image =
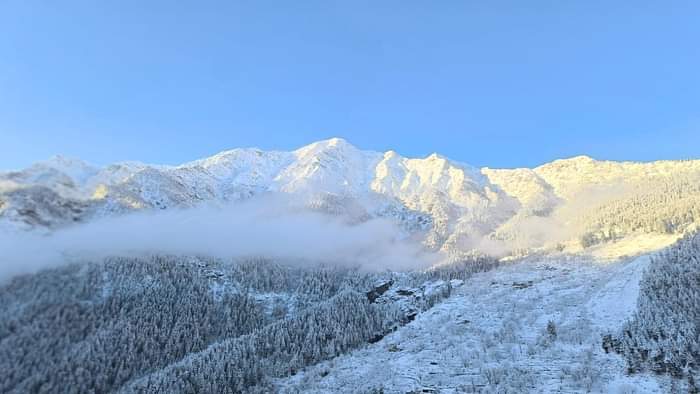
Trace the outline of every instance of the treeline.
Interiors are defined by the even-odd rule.
[[[206,349],[162,370],[142,378],[123,388],[120,392],[127,393],[218,393],[273,392],[272,379],[288,376],[309,365],[335,357],[353,348],[379,338],[395,328],[402,318],[402,314],[395,306],[388,304],[371,304],[364,293],[348,290],[297,315],[267,326],[248,335],[214,344]]]
[[[617,343],[613,344],[627,359],[630,372],[648,370],[659,373],[669,374],[676,377],[696,377],[700,372],[700,234],[688,236],[653,259],[641,282],[637,310],[632,319],[625,324]]]
[[[112,258],[101,264],[72,265],[18,277],[0,288],[0,371],[0,392],[111,392],[132,379],[162,368],[219,341],[250,333],[286,316],[289,310],[299,310],[331,298],[346,288],[364,289],[374,280],[371,275],[337,267],[308,269],[285,267],[259,258],[228,265],[215,260],[154,256],[146,259]],[[281,299],[284,312],[272,313],[271,302],[279,304]],[[268,292],[275,292],[276,297],[265,297]]]
[[[585,231],[580,238],[582,246],[587,247],[603,242],[617,239],[633,233],[648,233],[671,234],[682,233],[692,224],[700,220],[700,179],[684,179],[677,180],[670,180],[650,183],[640,186],[641,190],[630,196],[614,200],[601,206],[590,215],[583,219],[583,227]]]
[[[290,375],[303,368],[380,338],[450,294],[449,279],[467,279],[474,272],[490,269],[498,262],[485,258],[469,259],[423,272],[405,273],[369,273],[333,265],[283,264],[259,258],[230,262],[200,257],[151,256],[142,258],[112,258],[100,263],[73,264],[14,278],[0,287],[0,392],[16,393],[163,392],[269,392],[274,378]],[[375,303],[367,294],[378,285],[388,283],[398,288],[416,286],[416,297],[397,303],[387,298]]]
[[[208,281],[196,266],[180,263],[170,258],[154,257],[148,260],[132,259],[112,259],[104,264],[74,265],[17,278],[0,290],[0,368],[3,372],[0,377],[0,392],[106,392],[118,387],[144,371],[161,368],[221,338],[240,336],[266,324],[267,319],[261,306],[245,293],[225,293],[219,301],[214,299]]]
[[[423,271],[415,272],[411,275],[413,283],[417,284],[437,280],[449,281],[452,280],[466,280],[476,273],[488,271],[497,267],[500,265],[500,261],[492,257],[484,255],[474,254],[469,256],[464,255],[454,260],[447,264],[435,266]]]

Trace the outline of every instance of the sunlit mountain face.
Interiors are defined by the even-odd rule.
[[[645,163],[598,161],[584,156],[555,161],[533,169],[480,169],[434,154],[422,159],[406,158],[393,151],[384,153],[361,151],[341,138],[314,143],[291,152],[268,152],[255,149],[234,149],[200,160],[176,166],[164,166],[130,162],[96,167],[78,160],[56,157],[23,170],[0,173],[0,218],[5,227],[56,230],[101,218],[141,211],[191,208],[204,205],[229,205],[274,194],[288,199],[291,207],[338,216],[355,223],[377,218],[389,219],[408,237],[430,249],[454,255],[475,251],[501,256],[552,250],[577,252],[586,249],[615,256],[628,253],[623,244],[631,239],[649,249],[670,243],[694,227],[700,212],[700,161],[668,161]]]

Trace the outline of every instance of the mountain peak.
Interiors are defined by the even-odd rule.
[[[564,159],[560,159],[549,162],[541,165],[533,169],[537,172],[541,170],[554,169],[560,169],[566,167],[575,167],[588,166],[598,162],[591,157],[586,155],[580,155]]]
[[[309,147],[324,148],[351,148],[358,149],[355,147],[346,140],[338,137],[328,139],[322,140],[312,143],[301,148],[302,149]]]
[[[384,158],[387,159],[391,159],[401,157],[397,152],[393,150],[389,150],[384,153]]]
[[[563,162],[580,163],[588,163],[595,162],[596,160],[589,156],[585,155],[580,155],[572,157],[568,158],[559,160]]]
[[[92,167],[90,164],[81,159],[70,157],[58,154],[52,156],[48,159],[41,163],[50,166],[55,166],[84,167]]]
[[[570,160],[574,160],[591,161],[595,161],[595,159],[587,155],[580,155],[570,158]]]
[[[84,180],[98,172],[99,169],[82,160],[61,155],[55,155],[44,161],[36,163],[35,166],[39,166],[39,168],[49,168],[64,174],[76,181],[80,183],[84,182]]]
[[[435,152],[426,157],[429,160],[445,160],[447,159],[443,156]]]
[[[318,141],[298,149],[294,153],[299,157],[307,157],[333,152],[342,155],[349,155],[362,153],[359,149],[342,138],[332,138],[330,139]]]
[[[327,140],[321,142],[325,142],[332,146],[347,145],[351,145],[348,141],[342,138],[338,137],[334,137]]]

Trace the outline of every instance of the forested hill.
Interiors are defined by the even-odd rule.
[[[459,286],[475,272],[489,269],[497,265],[496,260],[478,259],[422,272],[373,274],[321,263],[303,267],[262,259],[228,261],[199,257],[152,256],[140,258],[111,258],[103,262],[75,264],[15,277],[0,287],[0,393],[87,393],[91,392],[208,393],[273,392],[273,380],[292,375],[304,368],[380,339],[450,295],[453,286]]]

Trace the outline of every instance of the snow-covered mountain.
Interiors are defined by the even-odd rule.
[[[659,255],[648,254],[697,229],[700,218],[700,160],[644,163],[597,161],[586,156],[560,160],[532,169],[478,169],[434,154],[420,160],[393,153],[363,152],[342,139],[330,139],[289,152],[236,149],[175,167],[126,162],[100,167],[58,156],[19,171],[0,172],[0,224],[16,234],[1,233],[0,292],[0,356],[1,392],[61,391],[61,387],[75,387],[77,391],[134,393],[243,392],[318,393],[341,392],[540,392],[544,393],[635,392],[695,392],[697,371],[698,261],[700,235],[686,237]],[[442,254],[418,253],[421,264],[394,271],[381,263],[381,244],[399,259],[411,258],[421,246],[399,253],[394,231],[403,239],[445,252],[454,261],[442,261]],[[285,230],[267,237],[272,228],[324,234],[303,247],[312,250],[360,233],[373,242],[343,243],[329,253],[297,255],[284,244],[298,244]],[[212,247],[225,241],[237,249],[254,239],[279,251],[272,256],[252,252],[221,258]],[[360,260],[347,267],[339,257],[357,260],[366,248],[374,270],[364,270]],[[179,248],[141,248],[133,242],[142,238],[148,246],[166,240]],[[45,253],[49,260],[67,260],[30,274],[15,275],[43,265]],[[205,256],[182,245],[187,238],[204,244]],[[373,218],[386,218],[399,225],[374,228]],[[255,210],[237,231],[231,222]],[[156,230],[145,237],[138,227],[146,225]],[[127,215],[136,211],[162,212],[157,215]],[[274,224],[252,230],[260,219]],[[319,221],[290,221],[286,215]],[[190,232],[172,231],[184,222]],[[483,257],[475,251],[509,258]],[[100,223],[98,218],[125,216]],[[600,257],[617,260],[600,264]],[[120,239],[133,229],[137,235]]]
[[[667,161],[644,163],[597,161],[585,156],[552,162],[533,169],[480,169],[434,154],[422,159],[404,157],[393,151],[383,153],[360,150],[344,140],[335,138],[314,143],[291,152],[265,151],[257,149],[236,149],[222,152],[211,157],[175,166],[150,165],[132,162],[96,167],[82,161],[58,156],[22,170],[0,172],[0,219],[19,227],[52,229],[93,218],[151,209],[190,208],[204,203],[217,204],[233,203],[269,193],[286,194],[306,208],[332,214],[345,215],[355,222],[375,217],[389,217],[409,233],[419,235],[427,247],[457,254],[476,249],[491,253],[506,254],[544,248],[581,249],[640,235],[666,237],[668,242],[695,225],[700,218],[700,161]]]

